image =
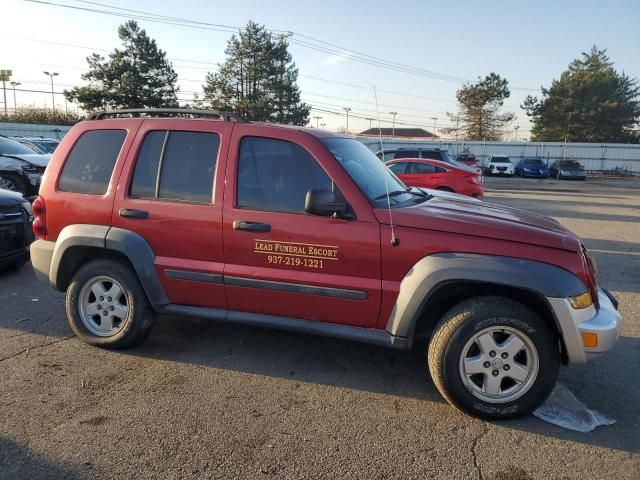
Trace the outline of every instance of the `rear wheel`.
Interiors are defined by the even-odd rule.
[[[528,413],[538,407],[547,397],[555,384],[560,364],[560,352],[554,335],[540,318],[526,307],[507,298],[484,296],[469,299],[452,308],[443,318],[436,328],[429,345],[428,356],[429,369],[435,385],[447,401],[465,413],[485,419],[504,419],[517,417]]]
[[[97,260],[87,264],[76,272],[67,290],[66,301],[66,308],[68,320],[73,331],[87,343],[101,347],[115,349],[131,347],[143,341],[148,335],[154,322],[154,314],[149,304],[145,293],[136,276],[127,265],[113,260]]]

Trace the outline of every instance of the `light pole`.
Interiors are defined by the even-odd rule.
[[[20,82],[12,81],[11,80],[10,84],[13,88],[14,106],[14,111],[17,112],[16,91],[16,86],[18,86],[22,84]]]
[[[326,125],[326,123],[322,123],[321,122],[320,127],[324,129],[324,128]]]
[[[515,142],[517,142],[518,138],[518,133],[519,125],[517,125],[514,127],[515,133]]]
[[[395,123],[397,112],[388,112],[393,116],[392,125],[392,137],[395,137]]]
[[[370,126],[369,124],[369,129],[373,128],[372,127],[372,121],[375,119],[371,118],[367,118],[367,121],[368,119]]]
[[[438,119],[438,117],[431,117],[431,118],[434,122],[433,133],[434,139],[437,135],[436,134],[436,123]]]
[[[316,128],[319,128],[319,120],[323,118],[324,117],[319,116],[315,116],[312,118],[316,119]]]
[[[351,110],[351,108],[349,107],[343,107],[343,111],[344,109],[346,112],[346,132],[348,135],[349,131],[349,113]]]
[[[57,72],[53,72],[43,71],[44,74],[49,76],[51,81],[51,85],[52,103],[52,108],[55,112],[55,103],[54,90],[53,77],[57,76],[60,74]]]

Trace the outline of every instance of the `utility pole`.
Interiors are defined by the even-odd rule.
[[[438,119],[438,117],[431,117],[431,118],[434,122],[433,133],[434,139],[437,135],[436,134],[436,123]]]
[[[16,92],[16,86],[18,86],[22,84],[20,82],[12,81],[11,80],[10,84],[13,88],[14,109],[14,112],[17,111]]]
[[[55,111],[55,103],[54,88],[53,79],[54,77],[59,75],[59,73],[57,72],[53,72],[43,71],[44,74],[49,76],[51,81],[51,85],[52,103],[52,110]]]
[[[351,110],[351,108],[349,107],[343,107],[343,111],[344,109],[346,112],[346,133],[349,134],[349,113]]]
[[[0,70],[0,78],[2,81],[3,90],[4,102],[4,115],[7,116],[7,109],[6,88],[6,81],[9,81],[12,75],[12,71],[10,70]]]
[[[389,114],[393,116],[392,123],[392,137],[395,137],[395,121],[397,113],[398,112],[389,112]]]
[[[369,122],[369,129],[373,128],[372,127],[372,121],[375,119],[371,118],[367,118],[367,119]]]
[[[319,128],[319,120],[323,118],[324,117],[319,116],[315,116],[312,118],[316,119],[316,128]]]

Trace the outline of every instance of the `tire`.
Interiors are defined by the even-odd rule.
[[[462,412],[483,419],[509,419],[527,414],[544,402],[555,385],[560,365],[560,353],[557,340],[544,322],[533,312],[525,306],[504,297],[483,296],[468,299],[455,306],[445,314],[435,329],[428,348],[428,363],[431,376],[438,390],[447,401]],[[509,375],[518,375],[522,381],[518,383]],[[487,352],[480,350],[480,336]],[[510,345],[510,353],[502,349]],[[523,345],[518,351],[518,341]],[[492,345],[488,338],[495,340]]]
[[[155,317],[144,291],[136,275],[126,264],[112,260],[101,259],[90,262],[79,269],[74,275],[66,293],[66,310],[68,321],[74,333],[84,341],[92,345],[110,349],[121,349],[134,346],[142,342],[150,333]],[[99,296],[96,292],[104,294]],[[107,311],[106,317],[102,316]]]
[[[2,173],[4,174],[0,174],[0,188],[2,188],[22,194],[23,196],[27,196],[27,190],[25,182],[19,177],[15,175],[11,174],[6,174]]]

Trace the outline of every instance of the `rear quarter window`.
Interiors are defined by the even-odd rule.
[[[59,190],[66,192],[99,195],[105,195],[117,159],[127,134],[126,130],[94,130],[83,133],[73,146],[66,160],[61,173],[58,185]]]

